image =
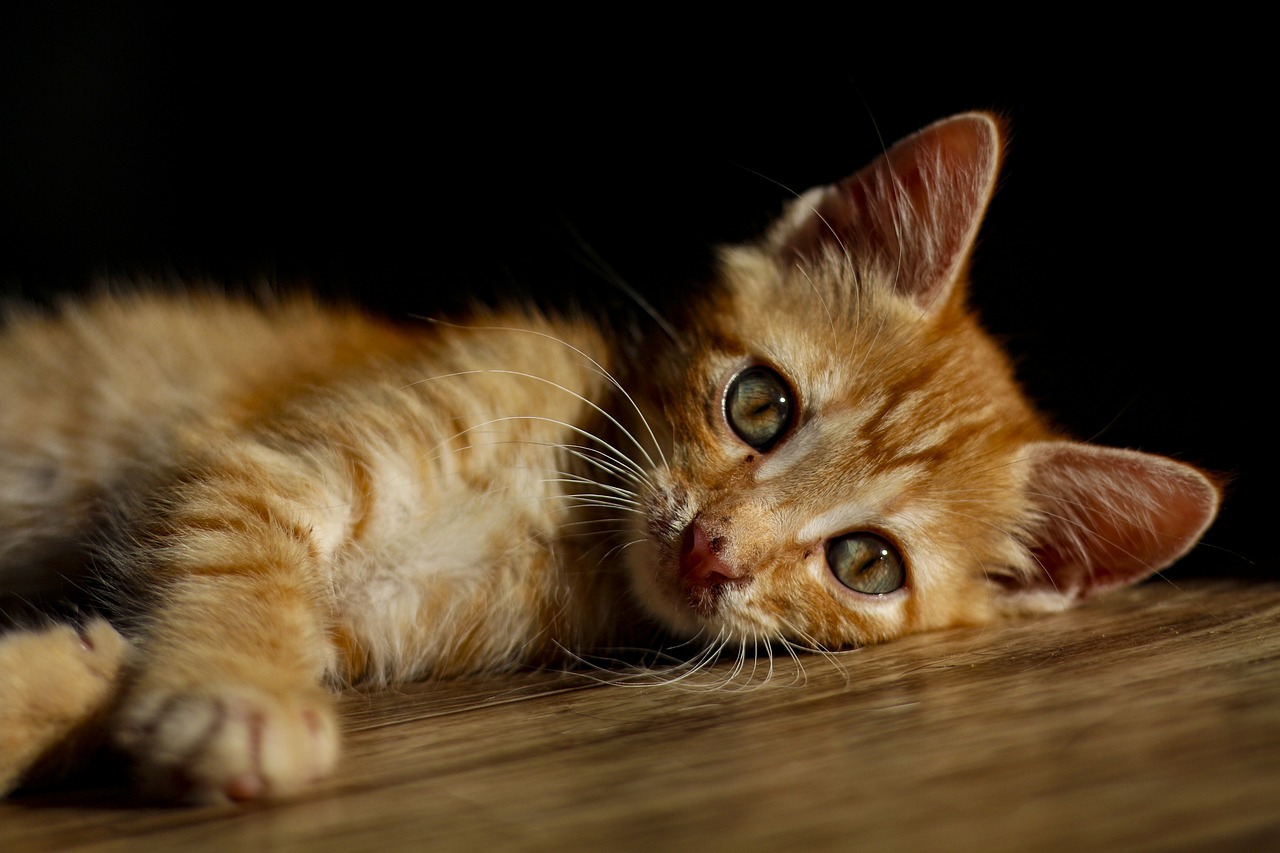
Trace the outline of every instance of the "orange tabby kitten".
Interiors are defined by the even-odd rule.
[[[340,740],[329,689],[350,682],[387,683],[552,662],[610,648],[694,639],[708,654],[782,646],[832,650],[1019,612],[1053,610],[1150,575],[1188,551],[1215,516],[1219,492],[1202,472],[1162,457],[1071,442],[1054,434],[1017,389],[1007,360],[965,306],[965,265],[998,171],[999,129],[991,117],[971,113],[940,122],[905,140],[851,178],[797,198],[759,241],[722,251],[718,276],[667,330],[635,343],[582,318],[496,312],[406,329],[300,299],[264,308],[214,295],[112,297],[67,306],[55,316],[14,315],[0,340],[0,599],[11,612],[47,588],[49,574],[91,585],[108,623],[12,632],[0,642],[0,786],[6,787],[100,731],[133,759],[143,784],[166,795],[200,801],[278,796],[301,789],[334,768]]]

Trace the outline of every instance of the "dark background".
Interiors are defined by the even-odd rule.
[[[1075,436],[1179,456],[1229,477],[1226,509],[1204,545],[1170,577],[1217,572],[1272,577],[1275,564],[1265,516],[1277,468],[1269,415],[1276,384],[1272,326],[1274,189],[1261,83],[1274,75],[1235,32],[1204,21],[1165,31],[1103,35],[1093,26],[1049,28],[1062,47],[1017,51],[983,31],[925,50],[907,30],[885,40],[865,32],[798,50],[716,34],[678,44],[662,32],[617,25],[588,48],[540,36],[551,22],[504,20],[506,39],[391,18],[325,19],[217,13],[46,8],[0,14],[0,296],[45,300],[107,277],[211,278],[242,287],[307,285],[399,316],[445,309],[463,298],[525,293],[548,299],[626,300],[592,258],[601,258],[634,288],[658,300],[676,294],[706,269],[708,245],[754,235],[791,193],[852,173],[890,142],[942,116],[969,109],[995,109],[1013,128],[999,188],[974,261],[974,299],[989,327],[1009,343],[1030,393]],[[832,39],[844,24],[815,19],[809,38]]]

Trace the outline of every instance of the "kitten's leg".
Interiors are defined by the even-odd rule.
[[[158,586],[157,600],[143,619],[138,665],[123,699],[115,731],[115,743],[133,757],[143,786],[164,797],[206,802],[280,796],[300,790],[331,771],[338,755],[338,731],[332,698],[320,685],[332,657],[326,629],[329,610],[309,508],[297,471],[287,465],[277,471],[242,458],[177,489],[156,506],[163,521],[149,522],[151,531],[133,535],[142,542],[133,559],[141,565],[142,584]]]
[[[98,618],[79,631],[66,624],[39,630],[16,630],[0,637],[0,796],[10,792],[17,784],[52,781],[79,766],[100,746],[104,721],[117,696],[120,674],[128,653],[128,643],[105,621]]]

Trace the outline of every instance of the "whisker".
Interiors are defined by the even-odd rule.
[[[600,451],[578,445],[560,445],[561,448],[571,455],[606,473],[611,474],[623,480],[641,487],[651,484],[646,472],[640,469],[639,476],[633,471],[627,469],[613,461],[611,457],[602,455]]]
[[[637,471],[644,472],[636,463],[627,457],[617,448],[603,439],[575,425],[558,419],[541,416],[526,415],[526,416],[513,415],[493,418],[471,426],[457,432],[437,445],[431,452],[438,450],[451,441],[468,433],[501,423],[522,420],[552,423],[596,442],[612,451],[618,460],[626,460],[628,464],[635,466]],[[524,443],[548,445],[550,443],[530,441]],[[555,444],[550,446],[560,447],[564,445]]]
[[[665,467],[667,461],[649,423],[642,410],[625,388],[615,377],[594,358],[579,348],[560,338],[537,330],[517,327],[485,326],[458,324],[430,317],[418,316],[418,318],[431,323],[466,330],[480,330],[514,332],[533,335],[552,341],[565,347],[590,362],[596,373],[608,381],[627,401],[642,423]]]
[[[574,475],[553,478],[542,478],[541,483],[564,483],[578,485],[592,485],[604,490],[615,496],[632,500],[636,497],[635,493],[629,490],[604,484],[587,478]]]
[[[635,539],[621,544],[619,544],[603,555],[598,562],[598,564],[603,563],[615,554],[619,553],[627,548],[645,541],[644,539]]]
[[[409,383],[407,387],[448,378],[482,374],[510,375],[530,379],[549,385],[570,395],[579,400],[596,411],[621,431],[641,452],[651,467],[657,465],[648,452],[632,433],[607,411],[598,404],[579,393],[561,384],[547,378],[520,371],[498,368],[483,368],[438,375]],[[655,447],[661,456],[661,448],[657,447],[655,438]]]
[[[674,326],[657,312],[650,303],[605,261],[581,236],[577,229],[567,224],[568,229],[579,246],[596,266],[597,271],[639,305],[642,309],[682,351],[688,351],[688,346],[678,334]]]
[[[583,506],[608,507],[638,511],[644,506],[637,500],[620,496],[608,495],[590,492],[549,495],[543,496],[543,500],[566,500],[574,505]]]

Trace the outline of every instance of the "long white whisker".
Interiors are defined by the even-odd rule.
[[[620,519],[609,517],[600,517],[563,522],[559,524],[560,528],[565,528],[588,525],[618,523]],[[602,532],[610,532],[608,531],[620,532],[628,528],[619,527],[617,528],[609,528]]]
[[[576,476],[567,476],[555,478],[544,478],[541,482],[550,483],[569,483],[595,486],[621,498],[635,499],[635,493],[629,490],[597,482],[588,478]]]
[[[628,459],[619,449],[597,436],[570,423],[557,419],[540,416],[527,415],[523,416],[508,416],[491,419],[459,431],[433,448],[432,452],[439,449],[449,442],[467,433],[480,430],[485,427],[504,422],[523,420],[540,421],[555,424],[596,442],[612,451],[618,459],[627,459],[630,464],[635,465],[634,461]],[[643,470],[637,464],[636,468],[639,472]],[[526,442],[530,443],[542,443],[540,442]]]
[[[593,508],[610,509],[617,510],[639,514],[644,514],[644,510],[636,506],[612,502],[602,499],[590,500],[586,499],[582,496],[569,496],[576,498],[571,501],[571,505],[585,508],[589,507]],[[546,500],[559,499],[560,496],[548,496]]]
[[[600,451],[579,445],[561,445],[562,449],[569,454],[606,473],[641,487],[649,485],[649,478],[641,468],[639,477],[635,472],[624,467],[613,461],[612,457],[602,455]]]
[[[651,467],[657,465],[648,452],[629,430],[603,408],[593,401],[575,391],[550,379],[520,371],[498,368],[484,368],[457,372],[430,377],[412,382],[407,387],[443,379],[469,375],[486,374],[511,375],[529,379],[544,383],[573,396],[599,413],[621,431],[641,452]],[[661,448],[657,447],[655,438],[655,447],[661,455]]]
[[[666,467],[667,461],[648,421],[640,407],[617,379],[594,358],[579,348],[553,335],[528,328],[491,326],[474,326],[452,323],[434,318],[421,316],[418,318],[432,323],[465,330],[471,329],[480,330],[516,332],[532,335],[550,340],[567,348],[590,362],[598,375],[604,378],[621,393],[636,413],[652,441],[655,449]]]
[[[644,539],[635,539],[618,544],[602,555],[597,565],[603,564],[614,555],[621,552],[627,548],[645,541]]]

